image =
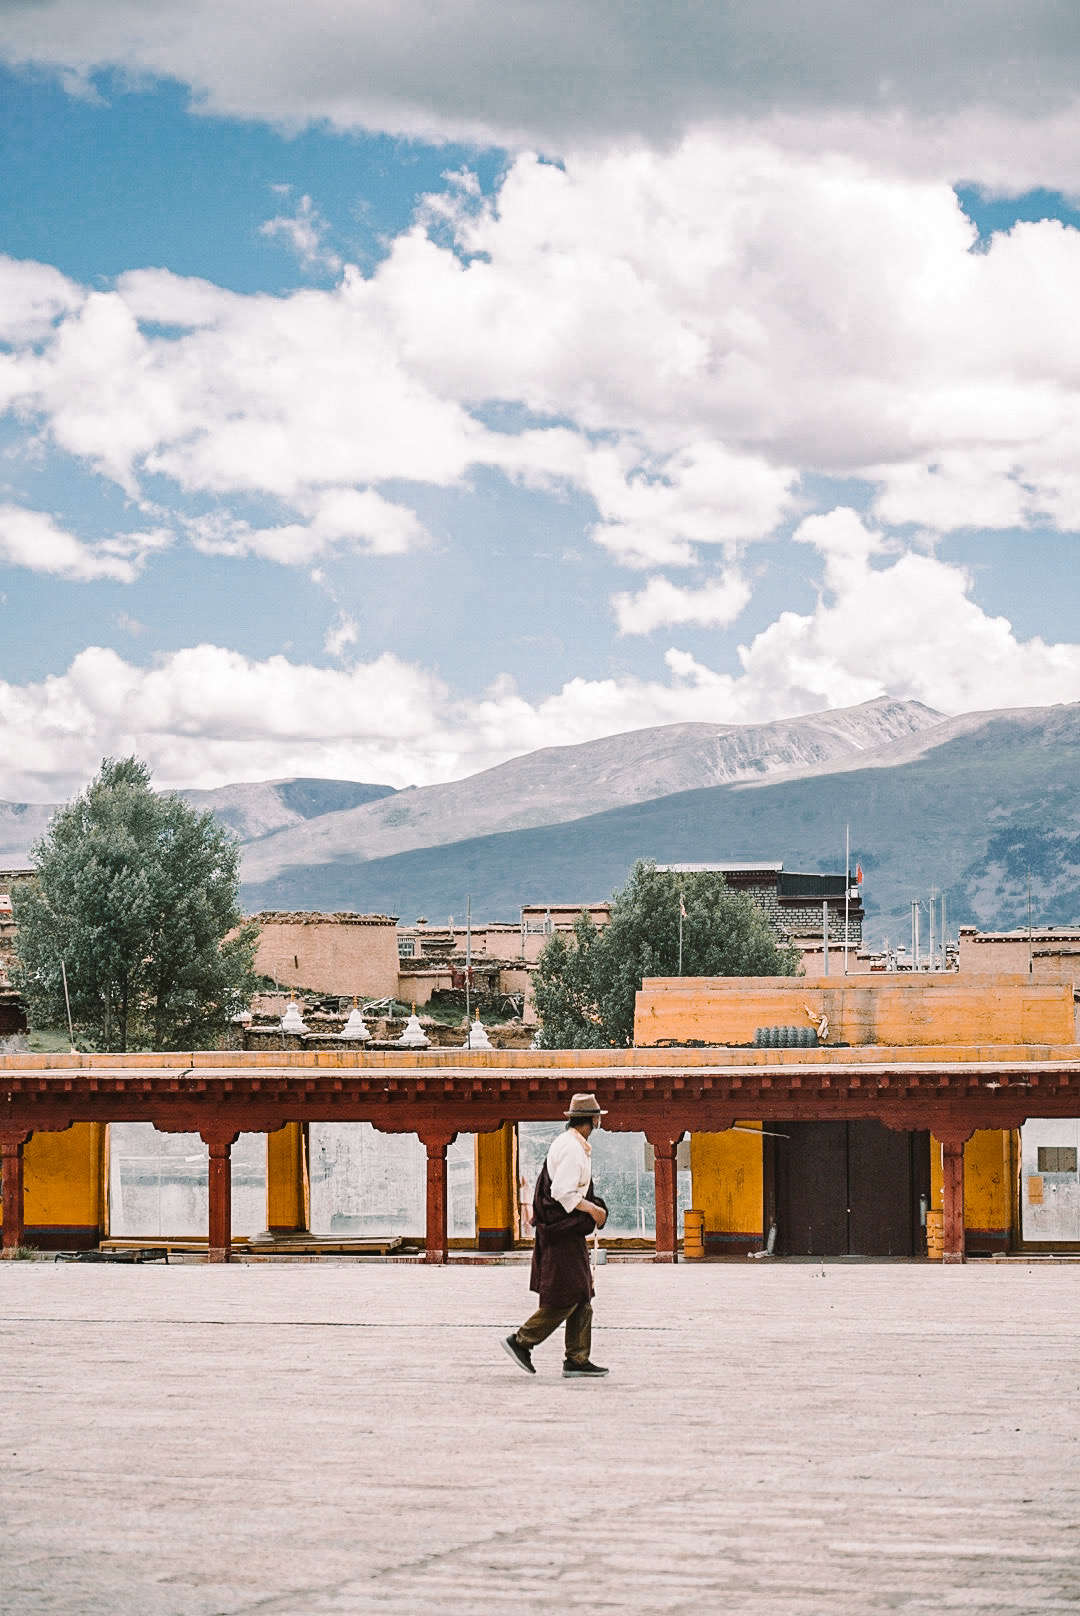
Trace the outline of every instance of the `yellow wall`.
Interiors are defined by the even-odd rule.
[[[515,1230],[516,1194],[514,1137],[514,1124],[508,1123],[496,1131],[478,1133],[475,1137],[477,1245],[481,1249],[504,1249],[513,1242]]]
[[[1009,1249],[1014,1229],[1013,1167],[1017,1136],[1006,1130],[978,1130],[964,1146],[964,1217],[966,1242],[972,1250]],[[941,1145],[931,1137],[931,1206],[940,1210],[943,1206]]]
[[[883,974],[873,976],[793,978],[683,978],[646,980],[636,999],[635,1044],[646,1046],[697,1039],[716,1044],[753,1044],[756,1028],[783,1025],[811,1026],[807,1010],[829,1016],[828,1043],[901,1047],[933,1044],[964,1045],[1070,1044],[1075,1040],[1072,984],[1034,982],[1027,976],[974,979],[954,974]]]
[[[303,1230],[307,1225],[305,1210],[304,1151],[303,1124],[289,1123],[267,1136],[267,1226],[270,1231],[283,1233]]]
[[[104,1220],[104,1126],[96,1123],[73,1124],[66,1132],[43,1132],[34,1134],[24,1149],[24,1220],[29,1229],[54,1228],[85,1231],[88,1236],[102,1228]]]
[[[705,1241],[707,1250],[715,1253],[744,1251],[761,1244],[763,1197],[762,1140],[746,1132],[729,1130],[721,1133],[692,1133],[691,1141],[692,1206],[705,1213]],[[741,1123],[740,1127],[761,1126]]]

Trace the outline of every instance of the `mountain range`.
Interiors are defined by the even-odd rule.
[[[910,902],[937,887],[948,895],[950,922],[1009,927],[1026,920],[1029,882],[1035,920],[1046,925],[1080,921],[1080,705],[943,716],[917,703],[881,699],[856,707],[763,725],[675,724],[528,754],[458,782],[408,790],[345,781],[297,780],[243,784],[181,794],[234,828],[244,845],[244,898],[247,908],[355,909],[434,917],[463,916],[467,894],[477,919],[516,919],[521,903],[587,901],[608,896],[637,857],[703,862],[731,858],[781,858],[789,869],[842,869],[845,825],[864,870],[868,937],[905,936]],[[43,805],[3,804],[0,808],[0,862],[18,862],[53,810]]]

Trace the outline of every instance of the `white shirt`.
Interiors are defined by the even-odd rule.
[[[560,1202],[566,1212],[572,1212],[587,1195],[591,1177],[591,1147],[578,1128],[567,1128],[551,1145],[546,1160],[551,1182],[551,1192],[554,1199]]]

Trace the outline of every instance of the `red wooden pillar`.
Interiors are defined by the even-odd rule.
[[[673,1263],[677,1261],[677,1140],[647,1136],[654,1149],[655,1216],[656,1240],[656,1262]]]
[[[201,1135],[208,1146],[208,1258],[210,1262],[229,1262],[231,1255],[231,1148],[238,1136],[239,1130],[203,1130]]]
[[[456,1132],[433,1132],[419,1135],[427,1150],[425,1259],[427,1263],[446,1264],[448,1257],[447,1208],[447,1149],[456,1137]]]
[[[965,1138],[954,1135],[942,1138],[943,1196],[943,1263],[963,1263],[965,1258],[964,1197],[964,1150]]]
[[[2,1248],[5,1255],[24,1244],[24,1145],[31,1136],[31,1130],[19,1129],[0,1129],[0,1158],[2,1162]]]

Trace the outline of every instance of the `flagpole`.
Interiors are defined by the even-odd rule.
[[[679,921],[678,944],[678,976],[681,977],[683,973],[683,920],[685,912],[684,895],[680,891],[679,898]]]

